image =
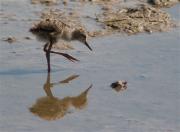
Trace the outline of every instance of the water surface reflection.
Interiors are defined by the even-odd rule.
[[[76,109],[84,109],[87,103],[87,95],[89,91],[92,88],[92,84],[85,90],[80,93],[79,95],[71,97],[68,96],[61,99],[57,97],[54,96],[51,90],[51,88],[55,85],[63,83],[68,83],[73,80],[79,77],[79,75],[73,75],[61,81],[55,83],[51,83],[51,78],[50,73],[48,73],[46,82],[45,83],[43,87],[46,94],[47,95],[36,100],[35,104],[30,108],[29,109],[33,114],[38,116],[43,119],[48,120],[54,120],[59,119],[63,117],[67,114],[70,107],[74,107]]]

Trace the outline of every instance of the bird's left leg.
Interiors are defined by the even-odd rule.
[[[79,60],[75,58],[68,54],[59,52],[51,51],[49,51],[51,53],[58,54],[63,56],[69,60],[73,62],[75,61],[79,61]],[[48,49],[47,50],[49,43],[46,43],[44,46],[44,51],[47,52],[48,52]]]
[[[75,61],[79,61],[79,60],[75,58],[68,54],[59,52],[51,51],[49,52],[51,53],[58,54],[63,56],[69,60],[73,62]]]

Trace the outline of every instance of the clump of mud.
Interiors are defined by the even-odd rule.
[[[56,0],[31,0],[31,3],[34,4],[39,4],[52,5],[57,4],[59,2]]]
[[[89,0],[87,1],[97,2],[101,1],[104,2],[108,2],[113,1],[115,0]],[[86,1],[88,0],[84,0]]]
[[[148,0],[148,2],[156,7],[170,7],[178,3],[179,1],[180,3],[180,0]]]
[[[113,89],[117,92],[123,91],[127,89],[127,81],[122,80],[118,80],[120,81],[117,81],[113,83],[110,85],[112,89]]]
[[[98,2],[99,3],[106,2],[110,2],[115,3],[113,2],[118,2],[120,0],[83,0],[85,1]]]
[[[75,1],[83,3],[89,2],[95,4],[100,5],[104,11],[104,8],[106,10],[110,8],[113,9],[111,8],[115,7],[124,1],[125,0],[72,0],[70,1]]]
[[[133,8],[126,8],[116,11],[106,11],[102,14],[97,16],[97,21],[102,23],[106,26],[106,30],[113,32],[121,32],[129,34],[129,35],[143,32],[147,32],[150,33],[160,31],[166,31],[173,27],[174,25],[171,19],[170,18],[169,14],[153,7],[145,5],[140,5],[139,7]]]
[[[3,38],[2,39],[2,40],[7,42],[11,44],[17,41],[18,40],[14,37],[10,36],[11,37]]]

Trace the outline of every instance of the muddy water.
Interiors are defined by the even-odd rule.
[[[87,89],[92,84],[94,85],[89,91],[87,95],[87,104],[81,109],[77,109],[70,105],[64,116],[55,120],[48,121],[30,112],[29,109],[36,103],[39,98],[48,97],[47,93],[44,89],[44,84],[47,84],[46,60],[42,48],[43,44],[37,41],[28,31],[34,21],[39,18],[38,13],[42,10],[50,7],[39,5],[31,5],[29,1],[2,0],[1,3],[1,13],[10,16],[7,18],[1,16],[0,24],[1,26],[0,38],[12,36],[18,40],[11,44],[0,40],[0,131],[5,132],[54,132],[58,131],[67,132],[151,132],[178,132],[180,121],[178,117],[180,108],[179,104],[180,98],[179,86],[180,78],[180,63],[178,60],[180,56],[179,33],[179,27],[165,33],[139,34],[134,36],[118,35],[119,34],[99,38],[89,39],[89,42],[94,50],[91,52],[79,43],[73,43],[76,50],[70,51],[66,51],[78,58],[81,62],[73,63],[68,61],[61,57],[56,55],[52,56],[52,66],[53,70],[50,76],[50,82],[57,84],[50,88],[53,96],[60,100],[69,97],[73,97],[77,96]],[[70,9],[75,6],[77,10],[84,9],[83,15],[89,14],[94,15],[94,12],[99,10],[99,8],[90,4],[83,5],[72,2],[66,7],[60,4],[53,6],[53,8],[63,8]],[[128,88],[121,92],[117,92],[110,88],[110,84],[115,81],[123,79],[128,81]],[[175,20],[180,21],[178,11],[180,7],[178,5],[168,9],[164,9],[169,12]],[[72,75],[80,75],[68,83],[59,83],[63,80]],[[92,29],[94,24],[91,21],[88,26]],[[30,40],[24,38],[28,36]],[[90,10],[85,11],[86,7]]]

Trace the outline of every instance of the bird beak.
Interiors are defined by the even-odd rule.
[[[86,41],[85,42],[84,44],[92,51],[92,49]]]

